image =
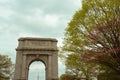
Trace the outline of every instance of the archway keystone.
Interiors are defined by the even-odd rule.
[[[14,80],[28,80],[29,67],[32,62],[35,61],[42,61],[45,65],[46,76],[46,80],[58,80],[58,60],[57,51],[58,53],[57,45],[57,41],[56,39],[48,38],[32,38],[24,37],[26,38],[21,38],[17,41],[19,41],[19,44],[16,50],[17,51],[16,60],[15,71]]]

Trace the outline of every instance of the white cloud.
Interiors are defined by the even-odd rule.
[[[10,2],[10,0],[0,0],[0,3],[6,3]]]
[[[33,24],[31,23],[38,25],[43,25],[49,27],[58,27],[58,26],[60,22],[60,16],[58,15],[53,14],[49,14],[43,13],[45,12],[39,9],[35,10],[35,12],[31,15],[24,15],[26,16],[22,15],[20,16],[27,22]]]
[[[57,38],[58,42],[58,44],[57,44],[60,48],[63,44],[63,38]]]
[[[0,30],[3,30],[3,27],[0,27]]]
[[[47,25],[51,27],[57,27],[58,24],[59,26],[59,16],[55,15],[45,15],[45,16],[44,20]]]
[[[14,11],[12,10],[8,7],[1,7],[0,5],[0,17],[7,18],[14,14]]]

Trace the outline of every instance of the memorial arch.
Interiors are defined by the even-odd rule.
[[[16,60],[15,71],[14,80],[28,80],[29,67],[32,62],[36,61],[40,61],[44,63],[45,65],[46,76],[46,80],[58,80],[58,60],[57,51],[58,53],[57,45],[57,41],[56,39],[48,38],[32,38],[24,37],[26,38],[21,38],[17,41],[19,41],[19,44],[16,50],[17,52],[16,56]]]

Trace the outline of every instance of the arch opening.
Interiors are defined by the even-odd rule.
[[[30,64],[29,69],[28,76],[28,80],[46,80],[46,76],[45,65],[42,61],[34,61]]]

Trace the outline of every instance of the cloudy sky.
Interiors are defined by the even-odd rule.
[[[17,39],[21,37],[47,37],[54,38],[58,39],[58,46],[61,46],[62,40],[62,39],[64,36],[64,31],[67,26],[67,24],[72,18],[72,17],[76,10],[78,10],[81,6],[81,1],[79,0],[0,0],[0,54],[4,54],[9,55],[14,63],[15,63],[15,58],[16,54],[15,49],[17,47],[18,43]],[[59,75],[63,73],[63,71],[64,67],[60,67],[61,64],[62,66],[62,64],[59,60]],[[33,68],[31,67],[35,71],[38,65],[34,64]],[[41,68],[44,68],[44,64],[43,67]],[[34,79],[29,79],[32,80]]]

